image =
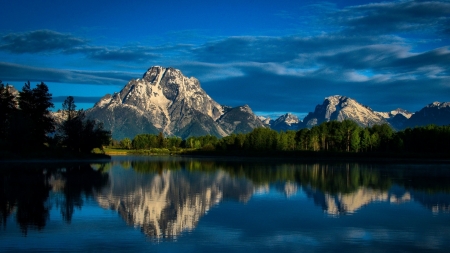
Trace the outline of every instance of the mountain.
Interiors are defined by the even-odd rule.
[[[450,125],[450,102],[435,102],[426,106],[419,111],[413,114],[408,120],[406,124],[407,127],[411,127],[422,126],[430,124],[443,125]]]
[[[263,124],[269,127],[270,127],[270,124],[273,120],[270,119],[270,117],[258,116],[257,116],[261,121],[262,123],[263,121]]]
[[[414,114],[406,110],[399,108],[396,109],[389,112],[375,112],[379,115],[386,119],[388,122],[394,129],[399,130],[406,128],[407,122],[409,118]]]
[[[187,78],[178,69],[156,66],[148,69],[142,78],[129,81],[120,92],[105,96],[90,109],[86,113],[89,118],[95,119],[104,123],[105,128],[112,131],[113,138],[120,139],[127,137],[132,138],[137,134],[146,133],[156,134],[162,132],[167,135],[174,135],[184,138],[191,136],[212,135],[219,137],[225,136],[235,132],[247,132],[257,127],[264,127],[263,123],[256,117],[247,105],[234,108],[222,106],[215,101],[201,88],[198,80],[193,77]]]
[[[314,111],[309,113],[304,119],[300,127],[312,127],[328,121],[335,120],[342,121],[346,119],[349,119],[354,121],[361,126],[371,126],[377,124],[389,123],[385,118],[384,118],[378,114],[369,107],[359,103],[355,100],[344,96],[336,95],[334,96],[326,97],[322,105],[317,105]]]
[[[392,118],[398,115],[401,115],[408,119],[414,114],[406,110],[399,108],[396,109],[389,112],[374,112],[376,113],[383,117],[383,118],[388,119]]]
[[[294,130],[298,130],[301,122],[298,117],[290,113],[285,113],[287,114],[282,115],[278,118],[276,120],[272,120],[269,122],[271,129],[278,131]]]

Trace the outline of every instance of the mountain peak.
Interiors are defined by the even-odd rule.
[[[440,102],[436,101],[426,106],[427,107],[434,107],[441,108],[450,107],[450,102]]]
[[[419,111],[413,114],[408,121],[408,127],[422,126],[430,124],[441,125],[450,125],[450,102],[434,102],[429,104],[423,108]]]
[[[250,128],[239,127],[246,130],[264,125],[254,117],[244,117],[240,114],[253,115],[252,109],[247,105],[238,108],[241,113],[233,112],[232,116],[228,116],[226,120],[233,121],[233,117],[240,117],[239,123],[224,126],[218,121],[225,114],[229,112],[229,108],[224,108],[216,102],[200,87],[200,83],[196,78],[184,76],[180,70],[169,67],[153,66],[146,71],[142,79],[134,79],[128,82],[120,92],[113,95],[104,97],[87,113],[92,117],[104,122],[105,126],[113,132],[114,138],[132,137],[140,133],[155,133],[162,132],[168,135],[176,135],[184,138],[195,135],[208,135],[225,136],[236,130],[238,125],[250,123]]]
[[[317,105],[314,112],[309,113],[303,120],[305,127],[311,127],[331,120],[335,120],[342,121],[346,119],[350,119],[362,126],[370,126],[370,125],[387,123],[386,119],[381,116],[375,112],[369,107],[359,103],[355,100],[351,98],[345,96],[337,95],[326,97],[322,105]]]
[[[294,115],[290,113],[287,113],[282,115],[274,121],[270,121],[270,127],[275,130],[280,131],[280,130],[284,131],[289,130],[297,130],[299,126],[300,121],[297,116]]]

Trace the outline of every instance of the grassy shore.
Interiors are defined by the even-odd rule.
[[[232,150],[223,151],[217,150],[189,149],[179,149],[175,150],[163,149],[159,149],[155,148],[142,150],[134,150],[110,148],[105,148],[104,151],[106,155],[169,155],[218,158],[225,159],[234,159],[275,160],[321,161],[338,161],[361,162],[427,162],[450,163],[450,154],[429,154],[407,153],[361,153],[339,152],[302,151],[254,151]]]
[[[175,150],[170,150],[166,148],[162,148],[140,149],[138,150],[132,149],[110,148],[108,147],[103,150],[105,154],[110,155],[163,155],[176,155],[194,151],[196,149],[183,149],[179,148]]]

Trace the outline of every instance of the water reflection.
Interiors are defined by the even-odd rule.
[[[52,164],[14,164],[3,168],[0,172],[0,206],[1,224],[6,228],[8,218],[13,215],[23,234],[26,235],[29,229],[33,229],[42,230],[50,218],[49,212],[54,205],[59,209],[63,218],[67,223],[71,222],[74,211],[74,208],[81,208],[83,204],[83,198],[92,196],[94,191],[98,190],[106,185],[108,181],[108,175],[102,172],[103,165],[98,165],[99,170],[95,170],[88,164],[72,164],[68,165]],[[49,197],[54,195],[58,197]]]
[[[138,227],[148,236],[154,238],[175,238],[183,232],[192,231],[197,225],[200,219],[215,205],[226,199],[236,201],[247,202],[254,195],[268,194],[272,190],[283,193],[287,199],[300,192],[309,198],[327,214],[337,216],[356,213],[365,206],[378,202],[384,202],[397,205],[416,201],[434,212],[448,212],[450,205],[450,197],[448,184],[450,180],[449,171],[441,165],[426,167],[423,173],[423,167],[371,164],[304,164],[286,163],[282,164],[246,162],[185,160],[176,158],[163,160],[148,159],[127,160],[123,157],[111,164],[110,184],[94,195],[102,208],[116,210],[130,226]],[[427,182],[418,182],[425,172]]]
[[[171,162],[132,162],[132,168],[139,173],[122,169],[123,161],[110,172],[110,185],[96,194],[97,202],[104,208],[116,210],[128,224],[140,228],[146,235],[158,238],[175,237],[184,231],[190,231],[194,229],[202,216],[212,207],[224,199],[233,199],[246,202],[251,196],[254,188],[252,183],[244,178],[234,180],[226,171],[212,169],[208,163],[169,161]]]
[[[48,222],[52,210],[58,210],[63,220],[69,225],[75,222],[73,218],[77,210],[81,210],[88,198],[98,208],[97,204],[104,209],[113,210],[120,216],[120,221],[124,220],[130,226],[140,229],[147,237],[159,239],[164,238],[175,238],[184,233],[195,230],[202,218],[213,208],[226,201],[247,203],[255,196],[279,196],[288,202],[287,209],[301,198],[315,204],[313,212],[324,212],[327,220],[328,216],[341,217],[350,214],[357,215],[366,207],[378,202],[399,206],[413,203],[421,205],[428,212],[438,214],[450,211],[450,168],[446,165],[414,165],[327,163],[307,164],[188,159],[172,157],[114,157],[111,163],[96,165],[83,164],[59,165],[17,165],[0,170],[0,207],[1,223],[5,228],[8,222],[16,222],[25,236],[30,229],[43,230]],[[269,222],[274,213],[260,214],[256,214]],[[309,215],[296,210],[294,215]],[[95,220],[87,220],[95,226]]]

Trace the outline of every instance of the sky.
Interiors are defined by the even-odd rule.
[[[33,85],[44,81],[48,86],[57,110],[67,96],[74,96],[78,109],[91,107],[104,95],[120,91],[129,80],[139,78],[152,66],[174,67],[181,70],[184,75],[196,77],[205,91],[221,105],[236,106],[247,104],[259,115],[274,117],[289,112],[303,117],[329,96],[336,95],[348,96],[376,111],[388,111],[401,108],[414,112],[435,101],[450,102],[450,1],[380,1],[350,0],[328,1],[273,0],[181,1],[98,0],[94,1],[0,0],[0,80],[21,89],[28,79]]]

